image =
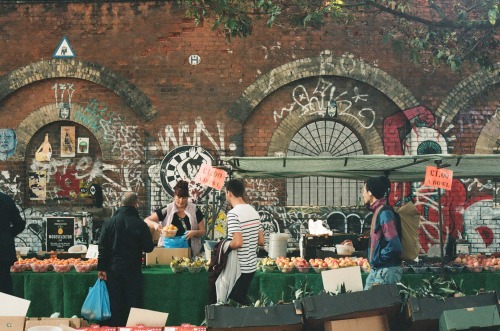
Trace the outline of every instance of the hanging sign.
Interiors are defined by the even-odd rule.
[[[199,171],[194,180],[203,185],[211,187],[215,189],[220,190],[223,188],[225,179],[227,176],[227,172],[221,169],[218,169],[206,164],[202,164]]]
[[[434,187],[450,190],[452,185],[453,175],[453,171],[448,169],[433,167],[435,166],[426,166],[426,174],[424,182],[424,185]]]

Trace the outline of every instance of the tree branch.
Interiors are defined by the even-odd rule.
[[[494,26],[487,20],[477,21],[458,21],[450,20],[446,17],[441,19],[441,21],[434,21],[422,18],[418,16],[412,15],[392,9],[388,7],[381,5],[372,0],[366,0],[365,5],[371,6],[381,11],[389,14],[396,17],[402,18],[408,21],[416,22],[427,26],[439,28],[460,29],[466,28],[485,29],[490,29]],[[497,21],[494,27],[500,26],[500,20]],[[339,4],[338,7],[348,8],[343,5]],[[361,7],[361,4],[357,5]]]

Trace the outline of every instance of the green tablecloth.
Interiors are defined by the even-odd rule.
[[[207,272],[203,271],[196,274],[184,273],[174,274],[169,267],[152,267],[143,270],[145,279],[144,308],[169,313],[167,325],[179,325],[183,323],[190,323],[194,325],[200,325],[204,320],[204,307],[207,301]],[[56,312],[60,312],[63,317],[79,316],[81,307],[88,292],[88,288],[94,284],[97,278],[97,272],[83,273],[72,272],[59,274],[54,272],[42,273],[25,272],[12,274],[15,295],[30,300],[31,304],[28,313],[28,317],[47,317]],[[255,300],[262,298],[275,302],[282,300],[289,302],[294,296],[294,291],[306,281],[307,289],[316,294],[320,292],[323,288],[321,276],[312,272],[305,274],[297,273],[285,274],[277,272],[265,273],[257,272],[251,285],[249,295]],[[491,290],[500,289],[500,273],[483,272],[479,273],[465,272],[451,275],[457,283],[463,282],[462,286],[466,294],[474,294],[478,289]],[[402,282],[413,287],[419,286],[422,277],[429,277],[435,274],[417,274],[410,273],[404,274]],[[363,282],[368,274],[362,274]]]

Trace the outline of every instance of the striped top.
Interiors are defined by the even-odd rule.
[[[239,204],[229,211],[227,215],[228,231],[228,238],[232,239],[235,232],[242,232],[243,246],[237,250],[241,273],[250,273],[256,271],[257,253],[256,253],[258,242],[258,234],[261,227],[260,217],[258,213],[251,205],[245,204]]]

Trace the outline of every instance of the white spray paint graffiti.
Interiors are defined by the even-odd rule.
[[[336,88],[333,83],[320,77],[313,92],[310,95],[308,91],[303,85],[297,85],[292,92],[293,103],[282,108],[281,111],[274,111],[273,116],[276,123],[282,120],[285,115],[295,110],[299,112],[301,116],[308,116],[312,115],[329,116],[329,114],[336,112],[337,116],[347,116],[352,118],[359,123],[360,126],[366,129],[370,129],[373,125],[375,121],[375,113],[373,109],[369,107],[359,107],[364,103],[368,102],[368,94],[363,94],[358,87],[354,87],[352,91],[339,91],[336,96]],[[353,108],[356,105],[357,110]]]
[[[5,170],[0,172],[0,190],[6,194],[12,197],[16,203],[21,203],[21,185],[20,176],[18,175],[13,176],[7,171]]]
[[[279,191],[277,187],[273,185],[271,181],[267,180],[259,179],[250,179],[245,182],[247,183],[246,194],[250,200],[255,201],[259,201],[259,204],[263,204],[271,206],[275,206],[279,205],[280,200],[278,196]]]
[[[112,123],[101,119],[100,123],[104,131],[104,136],[112,145],[112,153],[119,153],[120,165],[103,164],[102,177],[107,181],[102,185],[104,198],[104,204],[110,206],[119,206],[119,202],[122,192],[127,191],[139,191],[144,185],[141,175],[141,160],[143,159],[141,138],[137,132],[137,126],[123,125],[120,120]],[[120,183],[111,179],[112,177],[108,176],[107,171],[113,174],[120,173],[121,177]]]
[[[201,117],[196,117],[195,122],[192,139],[189,135],[190,127],[185,121],[180,121],[178,125],[178,137],[176,137],[175,132],[172,125],[166,125],[164,131],[164,137],[160,132],[158,135],[162,150],[166,154],[171,150],[185,144],[190,145],[202,146],[201,140],[202,132],[213,146],[215,150],[222,155],[224,155],[225,147],[224,130],[224,125],[221,121],[217,121],[218,136],[219,138],[219,145],[215,140],[208,130],[207,130]],[[173,144],[173,147],[170,146],[170,140]]]
[[[66,103],[70,106],[71,106],[71,102],[72,96],[75,91],[74,89],[74,85],[70,83],[66,84],[57,83],[51,88],[54,90],[54,94],[56,102],[56,108],[58,109],[65,103]]]

